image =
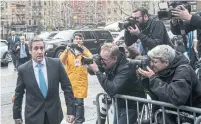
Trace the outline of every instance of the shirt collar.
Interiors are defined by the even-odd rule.
[[[33,67],[37,67],[38,63],[36,62],[32,59],[33,65]],[[45,57],[40,64],[43,64],[41,65],[46,66]]]

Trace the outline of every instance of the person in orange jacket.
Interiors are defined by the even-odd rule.
[[[73,44],[68,44],[65,50],[61,55],[60,58],[65,67],[65,69],[72,85],[73,90],[75,99],[75,123],[77,124],[81,124],[85,121],[84,114],[84,98],[88,97],[87,96],[88,86],[88,75],[87,66],[82,64],[81,60],[83,56],[90,58],[92,58],[92,54],[91,53],[83,44],[83,35],[80,33],[75,33],[74,35]]]

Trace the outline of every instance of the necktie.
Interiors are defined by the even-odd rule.
[[[40,89],[44,97],[46,97],[47,93],[47,88],[45,78],[41,68],[42,68],[42,64],[38,64],[38,69],[39,73],[38,71],[39,77],[39,81]]]
[[[14,43],[15,41],[15,37],[14,35],[12,39],[13,41]]]
[[[23,46],[21,47],[23,52],[24,55],[26,53],[25,48],[25,47],[24,43],[20,44]]]

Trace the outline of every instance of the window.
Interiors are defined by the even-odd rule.
[[[96,34],[99,39],[112,39],[112,35],[107,31],[95,31]]]
[[[31,1],[29,1],[29,6],[31,6]]]
[[[31,25],[31,20],[29,20],[29,25]]]
[[[34,25],[36,25],[36,20],[34,20]]]
[[[15,11],[15,9],[12,9],[12,13],[16,12]]]
[[[92,37],[90,31],[85,31],[84,34],[84,39],[92,39]]]
[[[108,10],[108,14],[111,14],[111,10],[109,8]]]

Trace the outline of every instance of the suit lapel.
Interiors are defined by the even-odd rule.
[[[40,96],[44,98],[42,93],[38,85],[35,75],[33,67],[33,63],[31,59],[29,62],[29,66],[28,69],[29,67],[30,77],[30,81],[33,81],[33,85],[34,85],[33,89],[36,89],[36,91],[39,95]]]
[[[50,74],[53,74],[50,72],[54,72],[53,68],[52,70],[53,66],[50,62],[48,58],[45,58],[46,62],[47,75],[48,83],[48,88],[47,97],[48,97],[52,86],[50,85],[52,85],[51,81],[51,77],[54,76]]]

